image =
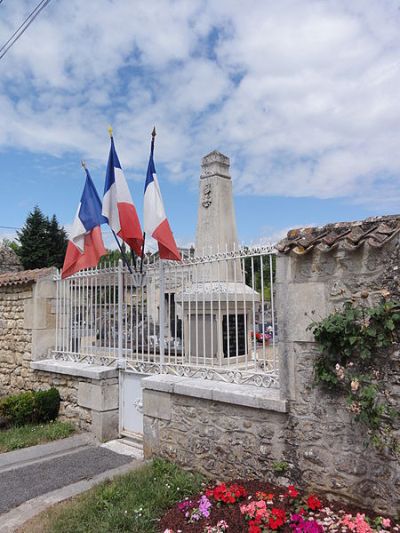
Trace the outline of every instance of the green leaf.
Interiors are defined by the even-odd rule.
[[[395,325],[392,319],[390,319],[385,321],[385,326],[391,331],[393,331],[395,329]]]

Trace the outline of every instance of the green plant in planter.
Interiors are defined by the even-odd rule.
[[[319,322],[313,321],[308,328],[313,332],[315,339],[320,346],[320,353],[314,364],[315,383],[326,389],[347,395],[347,406],[357,421],[366,426],[372,443],[377,447],[386,447],[398,453],[399,444],[393,433],[395,419],[398,414],[391,405],[389,394],[386,388],[386,376],[393,363],[388,355],[394,344],[399,341],[400,302],[384,301],[378,305],[370,308],[355,305],[351,302],[345,302],[343,309],[333,313]]]

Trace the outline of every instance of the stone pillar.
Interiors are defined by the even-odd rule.
[[[54,272],[46,277],[37,280],[32,289],[32,299],[25,300],[24,307],[24,327],[32,332],[32,361],[47,358],[51,351],[55,347],[56,335],[56,283],[53,278]]]
[[[78,388],[78,406],[90,409],[92,420],[91,430],[99,441],[106,441],[112,439],[117,438],[119,434],[119,389],[118,378],[94,380],[87,382],[80,381]]]

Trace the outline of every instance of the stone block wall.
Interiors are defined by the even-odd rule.
[[[12,286],[0,287],[0,396],[18,391],[24,389],[31,374],[30,366],[32,343],[32,334],[31,330],[25,327],[25,303],[32,299],[32,286]]]
[[[47,389],[54,386],[59,390],[61,398],[60,419],[74,423],[79,429],[92,431],[101,441],[118,436],[118,371],[110,369],[89,371],[86,365],[76,365],[72,368],[66,367],[51,360],[51,350],[55,343],[55,297],[56,291],[52,273],[46,271],[44,277],[37,277],[41,272],[26,271],[12,277],[0,276],[0,397],[27,391]]]
[[[25,391],[45,389],[54,386],[59,390],[62,400],[60,411],[60,419],[69,420],[82,429],[88,429],[91,422],[90,410],[78,406],[78,379],[53,373],[35,371],[31,367],[34,342],[33,337],[36,333],[40,337],[40,330],[34,328],[38,323],[38,305],[34,298],[35,286],[34,283],[0,287],[0,397]],[[49,314],[40,311],[42,324],[48,332],[48,323],[54,324],[54,312],[51,301],[44,304]],[[42,356],[48,355],[46,349]]]

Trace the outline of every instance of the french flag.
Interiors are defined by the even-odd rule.
[[[151,149],[145,185],[144,196],[144,231],[158,241],[159,255],[161,259],[165,259],[181,261],[181,256],[176,244],[169,224],[166,215],[163,203],[155,168],[153,156],[154,152],[154,138],[156,134],[154,129],[152,135]]]
[[[143,243],[142,231],[135,207],[115,149],[114,141],[111,134],[111,144],[107,168],[102,208],[102,214],[115,234],[122,238],[137,255],[141,255]]]
[[[71,230],[62,272],[62,279],[66,278],[83,269],[97,266],[99,259],[107,253],[103,243],[100,225],[106,222],[101,213],[101,202],[88,170],[85,167],[86,175],[86,180],[84,188],[74,221]]]

